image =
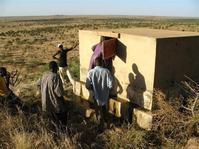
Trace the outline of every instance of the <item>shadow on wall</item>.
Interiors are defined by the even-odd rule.
[[[130,101],[131,104],[135,104],[139,106],[140,107],[144,107],[144,97],[143,95],[146,90],[146,85],[144,76],[140,73],[137,65],[136,64],[132,64],[132,67],[133,73],[129,73],[128,78],[129,76],[129,84],[126,90],[127,92],[127,97]]]
[[[113,78],[113,86],[110,92],[110,97],[117,97],[118,94],[122,94],[123,90],[123,89],[118,79],[116,78],[115,73],[115,68],[116,67],[112,66],[112,71],[111,71]]]
[[[125,49],[127,48],[123,43],[118,40],[117,47],[116,55],[125,63],[126,63],[127,54],[127,50]]]

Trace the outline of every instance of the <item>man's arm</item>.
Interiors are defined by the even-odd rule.
[[[37,86],[36,95],[35,93],[36,97],[40,97],[41,95],[41,78],[39,78],[36,85],[37,85]]]
[[[10,81],[10,73],[8,71],[5,77],[6,79],[6,85],[9,89]]]
[[[94,52],[97,45],[98,44],[96,44],[91,47],[91,48],[93,52]]]
[[[56,57],[60,52],[61,51],[57,51],[52,57],[55,59],[59,60],[60,59]]]
[[[41,87],[41,78],[39,78],[36,84],[37,84],[38,89],[42,88]]]
[[[108,70],[107,74],[108,72],[107,79],[107,85],[110,90],[113,86],[113,78],[110,72]]]
[[[115,77],[117,85],[118,86],[117,91],[117,93],[121,94],[123,91],[123,89],[118,79],[116,78]]]
[[[94,89],[93,88],[92,83],[90,80],[90,79],[87,78],[86,80],[86,84],[85,84],[87,89],[90,90]]]
[[[91,79],[90,74],[90,72],[89,72],[86,79],[86,84],[85,84],[87,89],[90,90],[94,89],[93,88]]]
[[[74,44],[76,45],[68,49],[67,50],[67,51],[71,51],[71,50],[76,48],[79,44]]]
[[[59,78],[59,74],[54,81],[53,84],[54,82],[54,90],[57,96],[60,97],[64,95],[63,83],[62,82],[60,76]]]

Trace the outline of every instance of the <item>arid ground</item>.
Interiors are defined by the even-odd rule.
[[[96,123],[94,119],[86,119],[79,113],[76,106],[71,103],[69,110],[68,130],[64,132],[60,130],[53,132],[48,128],[48,122],[44,121],[40,115],[39,111],[40,99],[36,95],[36,82],[44,71],[48,71],[48,62],[52,60],[52,54],[56,52],[56,47],[58,43],[63,43],[65,47],[70,47],[78,43],[78,30],[87,29],[104,29],[121,28],[144,27],[149,28],[188,31],[199,32],[199,19],[195,18],[176,18],[164,17],[108,16],[49,16],[47,17],[4,17],[0,18],[0,66],[7,67],[8,71],[18,70],[20,74],[17,84],[12,88],[16,95],[28,105],[31,110],[27,113],[24,113],[20,110],[14,112],[3,106],[0,107],[0,148],[78,148],[159,148],[163,147],[168,148],[180,148],[186,145],[187,141],[192,137],[198,137],[199,129],[199,113],[193,118],[187,114],[186,115],[178,111],[174,105],[165,102],[165,97],[160,92],[157,95],[159,103],[166,107],[161,110],[163,116],[167,115],[163,124],[149,132],[138,128],[135,124],[118,124],[117,119],[114,125],[101,134],[98,134],[95,130]],[[68,56],[69,68],[76,79],[79,79],[79,68],[78,47],[71,51]],[[72,100],[72,96],[71,85],[69,84],[66,91],[66,99]],[[179,117],[178,121],[175,119]]]

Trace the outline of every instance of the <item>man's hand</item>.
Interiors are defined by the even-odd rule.
[[[73,47],[69,48],[68,51],[72,51],[71,50],[76,48],[79,44],[80,43],[76,43]]]
[[[41,97],[41,92],[38,88],[35,94],[35,95],[37,98]]]
[[[73,48],[73,49],[76,48],[79,44],[80,43],[76,43],[74,47]]]
[[[60,59],[55,56],[53,56],[53,59],[59,60]]]
[[[60,59],[56,57],[60,52],[61,51],[57,51],[52,57],[57,60],[58,60]]]

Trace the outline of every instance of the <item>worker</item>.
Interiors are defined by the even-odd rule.
[[[108,37],[101,36],[100,41],[100,42],[93,46],[92,49],[93,53],[91,57],[89,66],[89,70],[95,67],[95,59],[99,57],[102,57],[103,63],[103,67],[109,69],[109,71],[112,71],[112,60],[114,60],[116,54],[116,50],[117,40],[116,38],[109,39]]]
[[[60,124],[65,125],[66,125],[67,117],[66,117],[67,115],[65,107],[64,96],[63,98],[64,93],[63,86],[60,76],[57,74],[58,68],[58,66],[56,62],[55,61],[51,61],[49,64],[49,69],[50,71],[45,73],[38,81],[37,84],[41,92],[42,108],[42,109],[44,116],[46,116],[51,119],[55,122],[60,122]]]
[[[58,44],[58,50],[53,56],[53,58],[58,60],[59,64],[59,72],[63,85],[66,83],[65,77],[69,76],[68,77],[69,80],[72,84],[73,86],[74,82],[74,81],[71,76],[69,71],[68,70],[67,55],[68,52],[77,47],[78,44],[77,44],[73,47],[68,49],[64,48],[62,44]],[[59,55],[59,58],[55,57],[58,55]]]
[[[105,68],[102,67],[103,64],[102,59],[103,58],[99,57],[95,59],[95,66],[93,69],[89,70],[86,81],[86,87],[88,90],[92,90],[94,94],[94,102],[97,118],[100,122],[99,127],[99,131],[103,131],[105,124],[104,126],[104,122],[106,121],[106,116],[107,116],[106,112],[108,108],[106,107],[108,106],[109,92],[113,85],[113,81],[112,76],[109,70]]]

